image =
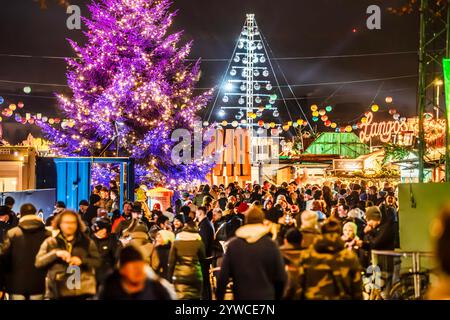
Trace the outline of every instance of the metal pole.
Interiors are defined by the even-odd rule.
[[[419,12],[420,18],[420,23],[419,54],[419,74],[418,97],[418,108],[419,126],[418,149],[418,160],[419,178],[419,182],[424,182],[424,158],[425,148],[424,135],[423,118],[425,109],[426,97],[426,67],[425,54],[426,32],[426,22],[425,11],[428,6],[428,0],[421,0]]]
[[[412,253],[413,264],[414,284],[414,294],[416,299],[419,299],[420,297],[420,290],[421,292],[420,283],[420,273],[419,275],[420,269],[420,253],[416,252]]]
[[[246,74],[246,115],[248,128],[249,132],[250,156],[251,166],[253,166],[253,162],[257,160],[254,159],[253,144],[253,118],[249,115],[253,113],[254,99],[253,95],[254,85],[254,49],[255,51],[254,36],[255,32],[254,27],[255,26],[254,19],[255,14],[247,14],[246,27],[247,25],[247,50],[246,55],[247,59]]]
[[[445,181],[448,182],[450,181],[450,128],[449,130],[450,122],[450,106],[446,98],[445,117],[446,122],[445,129]],[[450,4],[447,4],[447,8],[446,41],[446,50],[445,54],[446,58],[450,58],[450,32],[449,28],[450,24]],[[446,97],[450,94],[447,89],[447,86],[444,86],[444,91]],[[445,75],[445,68],[444,73]],[[444,81],[445,84],[445,78]]]

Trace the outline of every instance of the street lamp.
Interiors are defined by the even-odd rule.
[[[443,80],[439,79],[436,79],[434,82],[435,87],[436,85],[436,105],[434,108],[436,111],[436,119],[439,119],[439,115],[440,101],[440,88],[443,84]]]

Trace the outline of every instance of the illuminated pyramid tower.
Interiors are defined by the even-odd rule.
[[[274,139],[278,142],[279,134],[282,130],[282,122],[277,104],[279,91],[279,84],[267,51],[267,46],[256,22],[254,14],[247,14],[245,22],[224,75],[211,111],[216,112],[219,125],[224,128],[248,128],[253,148],[250,151],[252,164],[259,162],[257,149],[262,147],[261,140],[257,140],[259,135],[263,135],[265,139],[269,138]]]

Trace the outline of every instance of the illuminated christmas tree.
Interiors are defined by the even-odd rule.
[[[162,182],[173,185],[198,179],[202,181],[212,166],[211,159],[198,159],[189,163],[176,165],[171,161],[171,149],[177,142],[171,142],[171,133],[176,129],[184,128],[192,132],[197,111],[205,107],[211,96],[211,91],[195,96],[194,89],[199,77],[199,61],[190,65],[186,60],[192,46],[191,42],[178,47],[182,32],[169,34],[168,30],[176,13],[169,12],[171,0],[99,0],[88,6],[92,18],[83,20],[87,27],[87,43],[82,46],[69,40],[78,57],[68,60],[68,85],[72,91],[71,97],[58,95],[60,110],[69,121],[61,128],[55,128],[43,122],[39,123],[51,144],[52,149],[58,154],[68,156],[130,156],[136,159],[135,173],[138,183]],[[105,168],[96,168],[92,177],[105,181],[111,177]]]

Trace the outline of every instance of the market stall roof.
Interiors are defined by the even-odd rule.
[[[344,158],[350,158],[354,159],[362,155],[368,154],[370,151],[369,147],[364,143],[362,143],[357,135],[353,133],[344,133],[326,132],[320,134],[316,139],[305,151],[303,155],[307,154],[314,155],[338,155]]]
[[[279,161],[281,164],[285,164],[306,163],[304,162],[313,163],[327,163],[331,164],[333,159],[338,159],[342,157],[338,154],[322,154],[324,155],[318,154],[299,154],[301,155],[297,155],[294,157],[280,157]]]

